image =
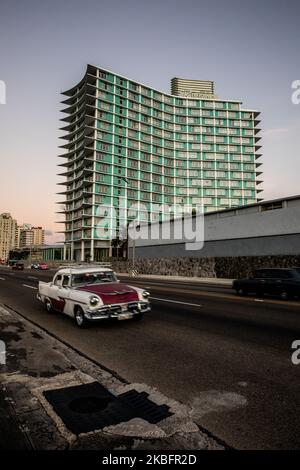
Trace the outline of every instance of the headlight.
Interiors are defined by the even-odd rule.
[[[96,306],[99,302],[100,299],[99,298],[95,296],[91,296],[89,299],[91,307],[92,306]]]
[[[143,291],[142,294],[142,295],[144,298],[148,298],[150,295],[151,294],[147,291]]]

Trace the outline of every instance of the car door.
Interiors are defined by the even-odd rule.
[[[64,276],[60,274],[58,274],[55,278],[52,285],[50,289],[50,296],[52,307],[56,310],[62,312],[64,312],[66,303],[66,300],[69,295],[69,289],[65,288],[67,287],[63,285],[64,280]]]
[[[253,292],[257,293],[258,295],[266,293],[268,289],[267,283],[268,277],[267,270],[260,269],[255,272],[255,275],[253,285]]]
[[[285,280],[286,274],[285,276],[285,271],[281,270],[273,270],[272,277],[272,283],[270,287],[270,294],[275,295],[280,295],[285,289]]]
[[[59,311],[66,313],[68,313],[68,300],[70,296],[70,276],[68,275],[63,275],[62,278],[61,283],[58,287],[57,296],[57,301],[59,305]]]
[[[292,295],[292,296],[296,294],[297,293],[296,288],[296,282],[297,276],[296,278],[296,273],[293,272],[293,270],[289,270],[285,269],[287,270],[282,271],[280,283],[278,283],[277,292],[280,296],[280,294]]]
[[[265,293],[272,295],[276,295],[280,289],[281,287],[281,283],[280,274],[277,270],[273,269],[269,269],[271,270],[266,270],[265,277]]]

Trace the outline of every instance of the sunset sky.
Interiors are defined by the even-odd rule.
[[[56,214],[58,197],[55,193],[61,189],[57,184],[59,144],[59,127],[61,91],[69,88],[82,78],[87,63],[97,65],[169,93],[171,78],[175,76],[187,78],[214,80],[217,96],[227,99],[242,99],[244,107],[261,110],[262,127],[264,199],[299,194],[300,161],[299,156],[300,106],[291,102],[291,83],[300,78],[300,29],[299,24],[300,4],[297,0],[275,1],[214,0],[206,1],[186,0],[182,2],[168,0],[136,1],[69,0],[48,2],[33,0],[1,0],[0,15],[0,79],[6,83],[6,104],[0,104],[1,135],[0,142],[1,169],[0,190],[0,213],[9,211],[18,222],[44,226],[47,231],[47,243],[62,240],[62,235],[55,233],[63,228],[55,222],[60,218]]]

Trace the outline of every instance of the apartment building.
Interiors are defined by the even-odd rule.
[[[136,208],[139,220],[155,222],[165,215],[156,207],[182,205],[189,208],[202,207],[205,212],[235,208],[259,202],[260,178],[259,111],[243,108],[240,100],[223,99],[215,95],[214,82],[208,81],[173,78],[171,82],[171,94],[156,89],[102,68],[88,65],[84,76],[79,83],[64,92],[62,127],[64,143],[61,163],[64,191],[58,193],[63,196],[61,212],[64,216],[65,258],[80,260],[98,260],[111,254],[112,241],[128,221],[130,208]],[[107,206],[114,208],[110,215],[105,214],[106,226],[102,226],[103,214],[100,209]]]

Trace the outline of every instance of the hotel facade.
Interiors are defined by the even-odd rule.
[[[61,166],[63,181],[58,184],[65,186],[60,203],[65,225],[65,242],[64,259],[97,261],[112,254],[112,242],[126,225],[135,208],[139,222],[155,221],[164,216],[164,210],[158,210],[159,206],[184,206],[190,209],[202,206],[205,213],[252,204],[258,202],[260,178],[259,111],[242,109],[242,101],[221,99],[214,94],[214,82],[174,78],[171,82],[171,95],[103,69],[88,64],[85,75],[79,83],[63,93],[63,137],[64,141]]]

